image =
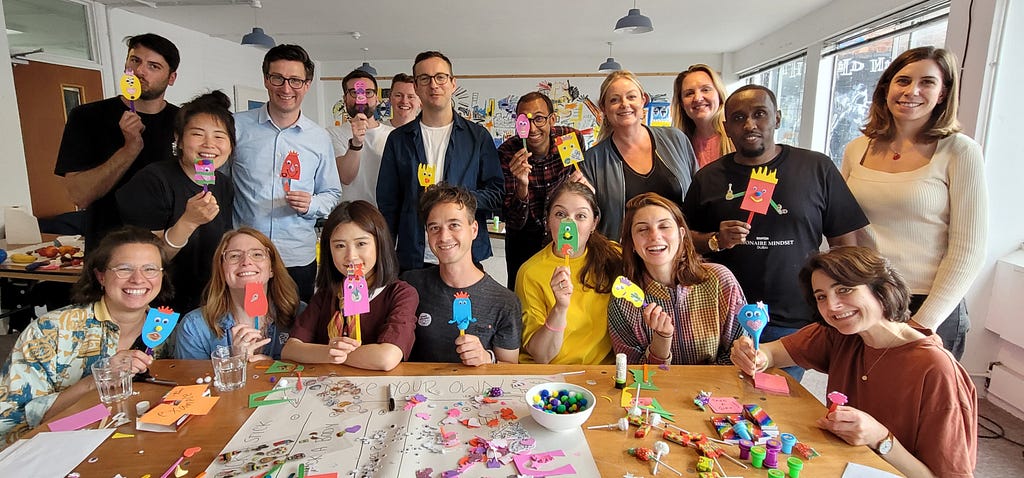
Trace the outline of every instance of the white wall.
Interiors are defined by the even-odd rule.
[[[21,133],[19,112],[14,85],[12,66],[7,60],[0,63],[0,112],[0,135],[0,168],[3,172],[0,176],[0,208],[10,205],[21,205],[30,208],[31,204],[23,143]],[[0,35],[0,51],[10,51],[9,43],[6,35]],[[0,8],[0,24],[6,24],[3,8]],[[3,214],[0,212],[0,229],[4,222]]]

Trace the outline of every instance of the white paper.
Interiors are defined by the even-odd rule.
[[[21,440],[0,454],[0,476],[25,476],[25,470],[32,470],[31,476],[66,476],[85,459],[105,440],[113,433],[115,429],[89,429],[63,432],[43,432],[28,440]]]
[[[881,470],[851,462],[847,464],[847,465],[841,478],[900,478],[899,475],[895,475]]]

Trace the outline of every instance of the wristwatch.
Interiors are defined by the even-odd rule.
[[[712,234],[708,241],[708,246],[711,251],[716,252],[720,251],[718,240],[718,232]]]
[[[894,437],[891,430],[886,437],[877,445],[876,450],[878,454],[883,456],[887,454],[892,450],[894,443]]]
[[[351,138],[348,142],[349,150],[354,151],[359,151],[364,148],[363,147],[364,145],[355,146]]]

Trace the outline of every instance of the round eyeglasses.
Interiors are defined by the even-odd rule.
[[[164,269],[152,264],[143,265],[138,267],[126,264],[122,264],[114,267],[107,268],[107,271],[113,272],[115,276],[121,279],[126,279],[134,275],[135,271],[140,271],[143,276],[148,279],[153,279],[159,276]]]
[[[248,258],[254,262],[264,262],[269,259],[269,252],[265,249],[251,249],[246,251],[238,250],[228,250],[223,253],[223,260],[230,264],[237,264],[241,262],[244,257],[248,256]]]

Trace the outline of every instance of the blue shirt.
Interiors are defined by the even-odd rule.
[[[217,346],[229,346],[230,330],[237,324],[229,312],[219,320],[219,325],[224,335],[218,338],[213,330],[211,330],[202,314],[201,308],[196,308],[183,317],[177,327],[177,333],[175,357],[179,359],[209,359]],[[289,338],[289,330],[279,330],[274,322],[270,322],[267,333],[271,341],[259,352],[274,359],[279,359],[284,344]],[[305,302],[300,302],[296,312],[297,317],[306,307]]]
[[[237,144],[231,167],[231,175],[235,188],[233,222],[235,227],[250,226],[262,232],[273,241],[287,267],[304,266],[314,262],[317,238],[314,228],[317,218],[326,217],[341,200],[341,185],[330,137],[324,129],[311,120],[301,115],[296,123],[282,130],[272,122],[265,104],[261,109],[235,114]],[[312,192],[310,209],[304,214],[298,214],[285,200],[284,180],[280,173],[286,157],[293,151],[297,153],[300,166],[300,179],[291,181],[291,190]]]

